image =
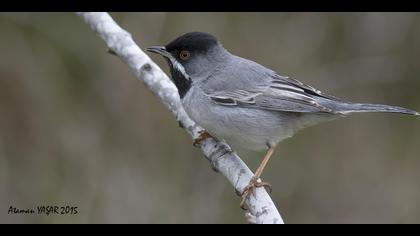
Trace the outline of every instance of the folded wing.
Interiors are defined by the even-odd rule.
[[[272,77],[270,82],[267,87],[261,88],[262,87],[247,90],[239,89],[217,91],[207,94],[213,101],[221,105],[229,106],[252,107],[269,110],[293,112],[304,112],[311,113],[316,112],[336,114],[340,114],[340,113],[319,103],[317,99],[340,101],[339,99],[332,96],[322,94],[321,92],[308,85],[303,84],[299,81],[275,74]]]

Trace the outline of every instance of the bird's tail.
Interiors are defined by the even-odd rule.
[[[407,109],[402,107],[386,105],[378,104],[374,104],[354,103],[342,103],[342,104],[335,108],[335,110],[339,112],[339,113],[346,114],[358,112],[379,112],[398,113],[420,116],[420,113],[413,110]]]

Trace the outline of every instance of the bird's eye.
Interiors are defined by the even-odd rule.
[[[183,60],[187,60],[189,59],[191,55],[189,51],[185,50],[184,50],[180,52],[179,57]]]

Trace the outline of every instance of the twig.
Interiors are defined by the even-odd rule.
[[[202,128],[189,118],[182,106],[176,87],[164,72],[136,45],[129,33],[117,25],[108,13],[77,13],[90,27],[94,31],[105,41],[110,52],[121,58],[129,67],[134,73],[137,79],[141,80],[175,116],[181,126],[190,134],[193,139],[197,138]],[[242,192],[245,187],[249,182],[253,174],[243,161],[236,155],[226,143],[210,138],[201,142],[200,147],[204,155],[211,163],[213,168],[225,176],[234,187],[236,192]],[[246,217],[254,223],[283,223],[282,219],[269,195],[264,188],[257,188],[255,196],[250,196],[246,202],[249,209],[249,213]]]

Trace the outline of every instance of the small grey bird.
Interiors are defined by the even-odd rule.
[[[293,136],[297,131],[320,122],[330,120],[356,112],[385,112],[400,113],[419,116],[418,112],[400,107],[375,104],[353,103],[322,93],[318,90],[297,80],[279,74],[253,61],[236,56],[227,51],[215,37],[207,33],[197,32],[193,32],[182,35],[165,46],[158,46],[148,47],[147,50],[162,55],[168,62],[172,78],[177,88],[184,107],[188,115],[197,123],[206,129],[196,142],[201,141],[212,135],[224,139],[230,144],[253,150],[267,149],[266,154],[252,179],[242,194],[243,199],[241,206],[255,187],[268,186],[268,184],[258,180],[262,173],[277,144],[284,139]]]

